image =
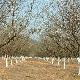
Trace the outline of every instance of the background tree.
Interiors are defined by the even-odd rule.
[[[80,48],[80,35],[79,37],[80,33],[80,6],[79,8],[80,4],[79,0],[65,0],[57,2],[58,8],[58,14],[54,15],[55,14],[50,15],[50,13],[48,13],[48,17],[47,17],[49,21],[48,28],[46,31],[47,36],[51,38],[53,46],[54,46],[53,49],[55,53],[56,51],[57,56],[62,56],[71,57],[75,57],[79,56]],[[48,46],[49,42],[48,44],[46,42],[46,44],[49,48],[49,44]],[[48,53],[48,51],[50,50],[46,49]],[[54,54],[53,51],[52,53]],[[46,40],[48,40],[47,38]],[[51,45],[50,47],[52,47]]]
[[[30,21],[29,20],[30,16],[31,17],[30,15],[32,12],[34,1],[34,0],[31,2],[30,7],[28,7],[28,9],[25,13],[24,15],[21,15],[23,7],[22,9],[22,6],[23,0],[1,0],[0,3],[1,3],[0,6],[0,29],[1,27],[0,32],[0,48],[1,54],[5,54],[4,53],[11,55],[14,55],[18,53],[22,53],[22,51],[24,55],[26,53],[29,48],[28,49],[27,46],[28,47],[30,43],[32,44],[31,40],[29,38],[28,40],[29,36],[25,30],[28,26]],[[26,51],[26,47],[27,48],[27,49]]]

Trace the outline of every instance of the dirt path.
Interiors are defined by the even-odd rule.
[[[4,68],[0,67],[0,73],[1,79],[0,80],[80,80],[80,76],[77,76],[75,72],[75,68],[69,68],[68,70],[68,68],[65,70],[63,70],[61,66],[56,66],[49,63],[45,61],[35,60],[27,60],[21,63],[16,64],[13,66],[9,66],[9,68],[2,67]]]

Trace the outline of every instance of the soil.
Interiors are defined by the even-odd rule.
[[[11,66],[10,65],[7,69],[5,66],[5,64],[4,59],[3,61],[0,57],[0,80],[80,80],[80,76],[78,74],[78,64],[77,64],[70,63],[66,65],[66,69],[64,71],[62,62],[59,66],[57,66],[57,62],[56,60],[54,64],[52,64],[49,62],[43,60],[29,59],[22,62],[20,62]]]

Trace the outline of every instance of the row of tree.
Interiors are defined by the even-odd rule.
[[[44,5],[43,9],[42,7],[42,12],[41,11],[39,15],[38,13],[39,19],[41,16],[42,20],[42,25],[40,29],[38,29],[38,33],[42,34],[41,35],[41,40],[37,41],[31,40],[29,36],[31,35],[24,31],[29,27],[30,21],[32,18],[33,13],[32,11],[34,10],[33,7],[36,1],[37,0],[32,0],[31,4],[30,5],[29,4],[26,12],[23,17],[20,14],[22,10],[22,2],[26,0],[2,0],[0,3],[1,3],[0,7],[0,51],[1,55],[4,54],[15,55],[19,55],[24,54],[22,55],[39,56],[47,56],[52,57],[54,56],[59,57],[57,56],[64,57],[76,57],[80,56],[80,1],[78,0],[64,0],[60,1],[58,0],[56,1],[56,5],[53,7],[55,1],[54,0],[50,0],[48,3],[50,4]],[[37,33],[37,29],[35,28],[28,31],[32,34]],[[54,14],[54,12],[53,8],[56,6],[57,6],[56,8],[57,10],[55,12],[57,14]],[[43,14],[44,14],[46,15],[43,16]],[[42,14],[42,17],[41,15]]]
[[[56,3],[58,4],[58,14],[54,16],[55,15],[50,15],[48,14],[49,23],[51,22],[51,26],[50,24],[48,24],[48,29],[46,31],[46,36],[44,40],[43,39],[43,43],[44,49],[42,51],[47,54],[44,55],[50,56],[54,56],[58,57],[58,56],[62,57],[66,56],[64,57],[79,57],[80,55],[80,1],[78,0],[64,0],[61,2]]]

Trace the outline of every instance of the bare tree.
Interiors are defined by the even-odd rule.
[[[51,26],[50,24],[48,24],[49,29],[48,27],[47,34],[47,36],[51,38],[53,41],[52,40],[53,45],[56,44],[53,48],[54,50],[55,53],[56,51],[56,55],[58,52],[58,55],[63,54],[64,54],[64,56],[72,57],[76,57],[79,56],[80,48],[80,35],[79,37],[80,33],[80,27],[79,29],[80,25],[80,4],[79,0],[73,0],[75,1],[71,0],[73,1],[68,0],[65,0],[61,1],[60,3],[60,1],[56,4],[58,4],[58,8],[59,10],[58,14],[54,16],[55,15],[49,15],[50,13],[48,15],[49,22],[51,22]],[[55,46],[56,48],[55,50],[54,48]],[[50,28],[49,26],[50,25]]]
[[[26,12],[25,10],[25,14],[23,16],[19,15],[23,12],[21,12],[23,8],[22,9],[22,4],[23,0],[2,0],[1,3],[0,7],[1,5],[0,12],[0,26],[1,24],[0,29],[1,27],[0,34],[0,49],[4,51],[5,52],[6,51],[9,55],[9,53],[13,53],[14,52],[18,49],[21,51],[22,51],[20,47],[20,50],[19,47],[18,47],[19,45],[20,44],[22,43],[20,43],[18,43],[18,45],[18,46],[17,45],[14,49],[12,46],[15,46],[17,43],[16,43],[16,39],[18,42],[20,42],[19,40],[22,40],[22,42],[25,40],[25,36],[23,41],[22,38],[25,34],[27,34],[27,32],[25,32],[25,30],[29,25],[29,21],[30,23],[29,18],[31,17],[33,6],[35,0],[32,1],[30,6]],[[24,44],[23,42],[22,45],[23,44]],[[27,40],[27,37],[26,38]],[[27,45],[27,42],[26,43]]]

